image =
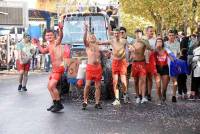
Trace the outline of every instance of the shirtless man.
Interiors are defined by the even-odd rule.
[[[102,74],[102,68],[100,62],[100,53],[98,43],[94,34],[88,33],[88,25],[85,24],[85,25],[84,44],[85,44],[87,56],[88,57],[88,61],[86,69],[86,82],[84,90],[84,101],[82,105],[82,109],[85,110],[87,106],[87,103],[88,95],[92,79],[95,83],[95,89],[96,87],[95,94],[95,108],[100,109],[102,109],[102,107],[99,101],[100,101],[100,96],[101,92],[100,90]],[[86,35],[90,34],[89,35],[89,36]]]
[[[114,39],[108,41],[102,42],[99,43],[102,44],[108,44],[112,45],[113,50],[112,51],[113,54],[112,67],[113,85],[115,97],[115,101],[111,104],[116,105],[120,105],[119,94],[119,89],[117,89],[118,81],[118,77],[120,76],[122,84],[124,100],[124,103],[128,103],[127,92],[127,83],[126,79],[127,67],[126,54],[126,50],[127,40],[122,38],[121,39],[120,33],[120,29],[116,28],[115,30],[114,28]]]
[[[139,91],[135,94],[137,95],[136,103],[144,103],[148,101],[145,97],[146,83],[146,67],[145,56],[144,54],[146,49],[151,49],[150,44],[149,46],[147,42],[146,44],[144,40],[138,40],[133,44],[135,45],[130,46],[129,49],[131,52],[131,58],[133,59],[132,68],[132,76],[134,79],[136,91]]]
[[[49,53],[51,58],[52,67],[52,71],[50,75],[48,85],[48,89],[51,95],[53,101],[53,105],[48,108],[47,111],[56,112],[58,112],[64,108],[62,104],[61,103],[59,93],[56,87],[59,80],[60,80],[61,76],[64,72],[64,63],[67,60],[68,56],[63,47],[61,44],[61,42],[63,35],[63,26],[59,21],[59,34],[56,40],[53,30],[46,30],[45,37],[45,38],[49,44],[46,48],[42,48],[37,42],[38,49],[39,47],[40,52],[44,54]],[[63,15],[62,18],[61,22],[63,22]]]

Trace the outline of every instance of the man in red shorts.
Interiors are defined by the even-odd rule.
[[[100,109],[102,109],[102,107],[100,103],[100,98],[101,90],[100,90],[102,74],[102,68],[100,62],[100,53],[98,43],[94,34],[88,32],[88,26],[86,23],[85,26],[84,42],[86,48],[87,58],[88,56],[88,61],[86,69],[86,82],[84,90],[84,101],[82,105],[84,107],[81,109],[85,110],[87,106],[87,102],[89,90],[90,89],[91,81],[94,81],[95,83],[95,89],[96,87],[95,94],[95,108]]]
[[[101,46],[103,44],[108,44],[112,45],[113,60],[112,61],[112,71],[113,81],[113,85],[115,96],[115,101],[111,104],[116,105],[120,105],[119,94],[119,89],[117,88],[118,82],[118,77],[120,76],[122,84],[123,95],[124,99],[124,103],[128,103],[127,90],[127,83],[126,79],[127,69],[126,52],[126,45],[128,45],[127,40],[122,38],[121,39],[120,33],[120,29],[116,28],[115,30],[114,28],[114,37],[113,39],[108,41],[100,42]]]
[[[157,72],[156,69],[154,54],[154,51],[146,50],[145,53],[146,62],[147,76],[147,97],[148,101],[151,101],[151,97],[152,87],[153,82],[152,77],[156,75]],[[148,42],[152,49],[155,49],[155,45],[156,39],[154,37],[154,30],[153,26],[148,26],[146,29],[146,38]]]
[[[146,65],[145,56],[144,54],[146,49],[149,49],[150,51],[151,47],[143,40],[138,40],[134,43],[135,44],[129,47],[129,48],[131,52],[131,58],[133,59],[132,68],[132,76],[134,79],[134,80],[136,91],[140,91],[139,92],[135,94],[137,95],[136,103],[144,103],[148,101],[145,97],[146,89],[146,76],[147,74],[146,69]]]
[[[48,108],[47,110],[53,112],[58,112],[64,108],[62,104],[61,103],[59,93],[56,87],[57,84],[60,79],[62,74],[63,74],[65,69],[65,65],[69,56],[67,52],[65,51],[67,51],[64,46],[61,45],[61,41],[63,36],[63,26],[62,24],[63,20],[63,16],[61,16],[61,22],[60,21],[59,24],[59,34],[56,40],[55,34],[53,30],[46,30],[45,37],[48,43],[48,45],[46,48],[42,48],[37,42],[37,45],[41,53],[46,54],[46,53],[50,53],[51,60],[52,66],[52,71],[49,77],[48,88],[49,91],[53,100],[53,105]]]
[[[18,60],[16,62],[17,64],[17,68],[20,74],[19,77],[19,82],[18,91],[27,91],[26,84],[27,84],[29,68],[30,68],[30,62],[32,58],[32,56],[34,53],[35,49],[33,45],[31,43],[31,39],[30,35],[26,34],[25,33],[23,41],[17,44],[18,56]]]

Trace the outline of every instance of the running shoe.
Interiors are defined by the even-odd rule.
[[[195,96],[194,95],[190,95],[188,99],[189,100],[195,100]]]
[[[22,85],[19,85],[18,87],[18,91],[21,91]]]
[[[136,103],[139,104],[141,101],[140,97],[137,97],[136,99]]]
[[[84,102],[82,105],[82,110],[86,110],[87,105],[88,104]]]
[[[22,91],[27,91],[27,88],[26,87],[22,87]]]
[[[174,96],[172,96],[172,102],[177,102],[176,97]]]
[[[64,110],[64,106],[60,103],[57,103],[51,110],[51,112],[58,112],[62,110],[63,108]]]
[[[95,103],[95,108],[98,109],[102,109],[102,107],[100,103],[96,104]]]
[[[120,105],[120,101],[118,99],[114,99],[116,100],[111,104],[115,106]]]
[[[152,100],[151,95],[147,95],[148,102],[149,101],[151,101]]]
[[[47,111],[51,111],[54,107],[55,105],[54,104],[48,108],[47,107]]]
[[[141,101],[141,104],[148,102],[148,101],[144,96]]]

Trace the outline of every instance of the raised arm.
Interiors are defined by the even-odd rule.
[[[56,41],[56,45],[60,45],[63,37],[63,25],[64,19],[64,15],[61,15],[59,19],[58,28],[58,36]]]
[[[98,41],[98,45],[111,45],[111,40],[106,40],[108,41]]]
[[[83,39],[85,47],[89,47],[89,43],[87,39],[88,33],[88,26],[85,22],[85,30]]]

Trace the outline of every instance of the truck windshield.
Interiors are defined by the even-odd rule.
[[[70,43],[68,44],[79,42],[83,42],[84,30],[84,22],[86,22],[90,25],[92,30],[96,36],[97,39],[100,40],[108,40],[106,25],[105,20],[106,20],[104,16],[69,16],[71,17],[66,17],[64,23],[64,34],[62,42],[65,43]]]

